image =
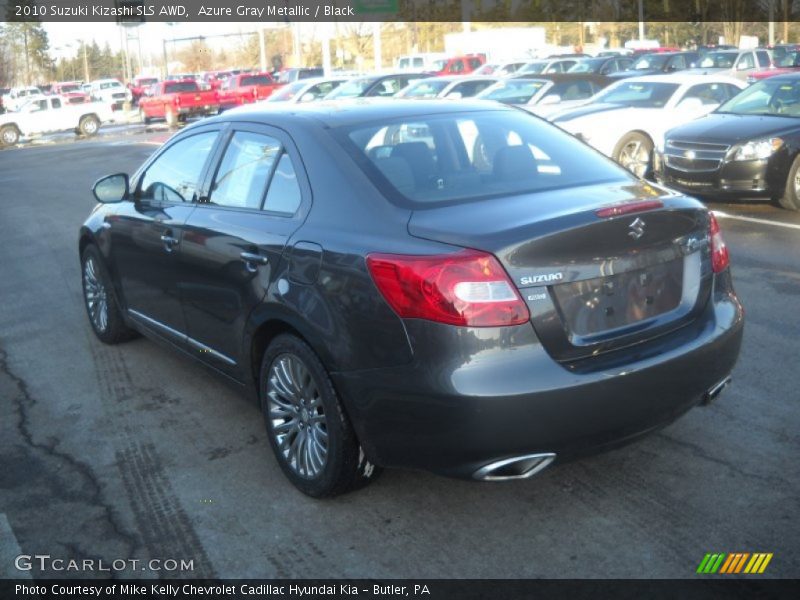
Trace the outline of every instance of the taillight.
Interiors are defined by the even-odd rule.
[[[619,216],[639,212],[651,210],[663,207],[663,202],[659,200],[643,200],[618,204],[602,208],[595,211],[595,213],[598,217],[605,218]]]
[[[367,266],[378,288],[388,303],[400,317],[424,319],[458,326],[490,327],[516,325],[527,322],[530,317],[528,309],[506,273],[493,255],[473,250],[463,250],[452,254],[440,255],[411,255],[371,254],[367,256]]]
[[[174,103],[176,106],[180,106],[180,96],[175,95]]]
[[[729,251],[722,237],[721,231],[717,220],[713,213],[709,212],[709,232],[712,269],[714,273],[720,273],[729,267],[730,262]]]

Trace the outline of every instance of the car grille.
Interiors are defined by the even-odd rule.
[[[730,148],[730,145],[712,143],[690,142],[670,139],[666,141],[664,151],[664,161],[668,167],[685,172],[695,172],[714,171],[718,169]]]

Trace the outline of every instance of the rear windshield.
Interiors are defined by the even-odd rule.
[[[198,87],[196,82],[192,81],[185,81],[183,82],[176,82],[166,83],[164,90],[167,94],[171,93],[190,92],[198,91]]]
[[[285,86],[269,96],[267,100],[269,102],[282,102],[292,100],[301,90],[307,86],[307,82],[296,82],[291,84],[285,85]]]
[[[272,84],[272,79],[267,75],[254,75],[250,76],[243,76],[240,81],[241,86],[268,85]]]
[[[385,121],[339,129],[335,134],[340,142],[381,191],[390,199],[417,208],[578,186],[610,181],[630,181],[631,177],[626,171],[553,125],[518,110],[462,112]]]
[[[330,93],[326,99],[359,97],[378,79],[374,77],[368,77],[364,78],[355,79],[343,84]]]
[[[481,99],[494,100],[509,104],[525,104],[548,82],[537,80],[509,80],[496,83],[480,94]]]
[[[438,78],[434,78],[430,80],[418,81],[407,88],[402,94],[403,97],[410,98],[434,98],[451,82]]]

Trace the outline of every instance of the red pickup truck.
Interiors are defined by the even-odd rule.
[[[231,76],[223,83],[218,93],[221,111],[268,98],[276,89],[283,86],[278,84],[269,73],[263,72],[261,73],[244,73]]]
[[[143,122],[148,123],[155,118],[164,118],[170,127],[175,127],[179,121],[184,121],[190,116],[218,114],[219,108],[219,100],[217,91],[202,91],[195,80],[168,80],[154,85],[148,90],[147,95],[141,97],[139,101],[139,112]]]
[[[145,91],[151,86],[159,82],[157,77],[139,77],[132,79],[134,80],[127,85],[131,92],[133,103],[136,104],[140,98],[144,95]]]

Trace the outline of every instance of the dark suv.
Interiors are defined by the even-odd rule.
[[[117,343],[139,333],[184,352],[236,382],[260,401],[271,445],[285,474],[302,492],[319,497],[350,490],[376,477],[378,466],[420,468],[448,475],[485,480],[525,478],[558,460],[620,444],[666,424],[699,403],[711,401],[728,382],[742,341],[743,311],[731,284],[728,254],[717,223],[701,203],[640,180],[559,129],[522,111],[486,102],[362,101],[237,109],[186,128],[171,139],[133,175],[111,175],[94,184],[98,204],[79,232],[85,305],[93,329],[102,342]]]

